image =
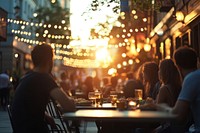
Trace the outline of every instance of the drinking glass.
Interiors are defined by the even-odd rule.
[[[102,96],[101,92],[95,92],[95,106],[99,106],[103,103],[101,103]]]
[[[111,104],[114,105],[116,104],[117,99],[118,95],[117,97],[117,92],[115,91],[110,91],[110,94]]]
[[[135,98],[138,100],[142,100],[143,96],[143,90],[141,89],[135,89]]]
[[[89,92],[88,95],[88,99],[92,101],[93,105],[94,104],[96,99],[95,92]]]

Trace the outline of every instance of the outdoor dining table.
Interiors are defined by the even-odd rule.
[[[169,112],[163,111],[150,111],[132,110],[117,110],[97,109],[82,109],[74,112],[67,112],[62,115],[63,119],[68,120],[75,120],[94,121],[112,121],[137,122],[145,123],[160,122],[172,121],[176,119],[176,115],[173,114]]]
[[[67,112],[62,115],[63,119],[66,120],[74,120],[83,121],[84,123],[84,133],[86,133],[87,121],[100,122],[113,123],[120,123],[125,126],[128,124],[129,125],[133,125],[132,128],[150,128],[148,127],[152,125],[151,124],[166,122],[171,122],[175,121],[177,116],[169,112],[159,111],[151,111],[131,110],[122,110],[114,109],[116,110],[100,109],[81,109],[74,112]],[[98,124],[97,126],[98,130],[101,130]],[[122,124],[125,122],[127,124]]]

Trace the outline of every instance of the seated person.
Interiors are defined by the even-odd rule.
[[[34,66],[33,70],[25,75],[20,81],[18,86],[16,89],[11,111],[13,120],[14,132],[17,133],[48,133],[49,131],[47,125],[45,121],[45,118],[47,118],[45,114],[46,106],[50,99],[50,97],[55,100],[59,102],[59,103],[65,111],[75,111],[75,104],[73,99],[72,99],[63,92],[58,86],[54,80],[51,74],[51,72],[53,65],[53,50],[50,45],[44,44],[40,45],[38,45],[34,47],[33,52],[32,50],[31,55]]]

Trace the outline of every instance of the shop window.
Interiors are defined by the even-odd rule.
[[[161,59],[162,59],[166,56],[165,49],[165,44],[166,43],[162,42],[160,44],[159,50],[161,55]]]
[[[200,33],[200,24],[197,25],[192,28],[191,39],[192,47],[197,51],[198,55],[200,50],[199,44],[200,46],[200,37],[199,39]]]
[[[176,43],[175,41],[176,45],[175,47],[176,49],[179,48],[181,45],[181,39],[182,38],[178,37],[176,39]]]
[[[170,58],[171,56],[171,42],[170,38],[167,38],[165,41],[165,58]]]
[[[25,0],[24,5],[24,10],[23,10],[26,15],[27,7],[27,2]]]
[[[188,33],[187,33],[183,35],[182,38],[182,46],[186,45],[189,46],[189,38]]]

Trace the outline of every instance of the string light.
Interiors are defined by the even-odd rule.
[[[50,24],[36,23],[24,21],[20,21],[12,19],[8,19],[8,22],[16,24],[23,23],[27,25],[35,26],[38,27],[38,26],[41,27],[50,28],[53,26]],[[43,37],[47,37],[53,39],[68,39],[66,40],[71,39],[75,40],[77,39],[73,38],[69,35],[65,35],[63,36],[62,34],[55,36],[57,35],[48,35],[46,32],[45,34],[47,35],[40,35]],[[126,31],[125,26],[126,26],[125,24],[121,24],[122,29],[123,27],[122,32],[127,32],[127,37],[131,37],[133,30],[134,29],[129,29],[129,32]],[[59,29],[70,30],[70,27],[63,27],[60,25],[54,25],[54,27],[53,25],[54,29]],[[92,40],[93,39],[100,38],[104,38],[101,36],[97,36],[99,37],[94,36],[89,38]],[[142,28],[140,30],[142,33],[145,29],[146,31],[147,29],[146,27]],[[139,32],[139,31],[136,27],[134,30],[135,32]],[[119,38],[120,38],[120,35],[118,34],[114,37]],[[125,35],[121,35],[123,39],[124,37],[125,39]],[[39,35],[36,35],[36,37],[39,37]],[[25,28],[24,26],[23,29]],[[113,39],[113,36],[112,37]]]
[[[18,20],[9,18],[8,20],[7,18],[7,21],[8,23],[21,24],[29,26],[29,25],[32,26],[41,27],[45,28],[49,28],[53,27],[54,29],[58,29],[56,28],[66,30],[70,30],[70,27],[65,27],[67,26],[63,27],[61,26],[63,25],[53,25],[53,26],[50,24],[39,23],[35,22],[31,22],[22,20]],[[62,21],[61,22],[62,24]]]
[[[68,58],[71,56],[90,57],[95,56],[94,53],[97,49],[99,47],[86,47],[88,48],[81,47],[77,49],[79,47],[74,47],[67,44],[49,43],[54,49],[56,54],[55,58],[59,60],[62,60],[64,65],[75,67],[87,68],[90,67],[96,68],[101,67],[105,68],[109,66],[109,62],[105,62],[101,63],[100,62],[96,60],[86,59],[78,59]],[[121,28],[123,34],[121,34],[111,35],[107,38],[111,39],[118,38],[123,38],[124,42],[117,44],[108,44],[106,48],[110,49],[117,48],[115,49],[122,47],[129,46],[133,43],[135,43],[135,39],[130,39],[132,36],[133,32],[143,32],[147,30],[147,28],[145,27],[141,27],[133,29],[127,29],[126,25],[122,23],[117,23],[116,21],[116,25]],[[9,24],[10,23],[19,24],[23,24],[24,27],[21,29],[25,29],[27,25],[28,26],[34,26],[44,28],[53,28],[57,30],[60,29],[66,30],[70,30],[70,27],[57,24],[55,25],[40,23],[24,21],[21,21],[13,19],[8,19]],[[57,35],[49,34],[48,30],[44,30],[44,34],[35,33],[36,38],[37,37],[41,36],[45,38],[54,39],[66,39],[79,40],[79,38],[73,38],[69,35],[61,35],[63,34]],[[21,38],[17,36],[14,38],[22,42],[39,45],[43,43],[45,43],[44,42],[36,40],[24,38]],[[106,36],[109,35],[104,32],[98,31],[99,36],[92,36],[91,35],[90,40],[97,39],[105,39]],[[31,32],[16,30],[12,30],[12,33],[30,36],[32,35]],[[129,62],[123,61],[121,66],[121,64],[117,64],[117,68],[121,68],[123,64],[124,67],[128,64],[130,65],[133,64],[133,60],[131,59],[127,61]],[[135,14],[138,13],[134,10],[132,10],[132,12],[134,19],[139,19],[138,15]],[[120,15],[122,19],[125,19],[125,14],[124,12]],[[147,22],[147,18],[143,18],[142,20],[143,22]],[[64,24],[66,23],[63,19],[60,24]],[[136,59],[135,63],[140,62],[139,59]]]
[[[67,66],[82,68],[98,68],[102,67],[103,68],[107,68],[109,65],[109,63],[104,63],[102,64],[98,62],[100,61],[95,60],[85,59],[83,60],[70,58],[64,57],[63,60],[63,64]]]

